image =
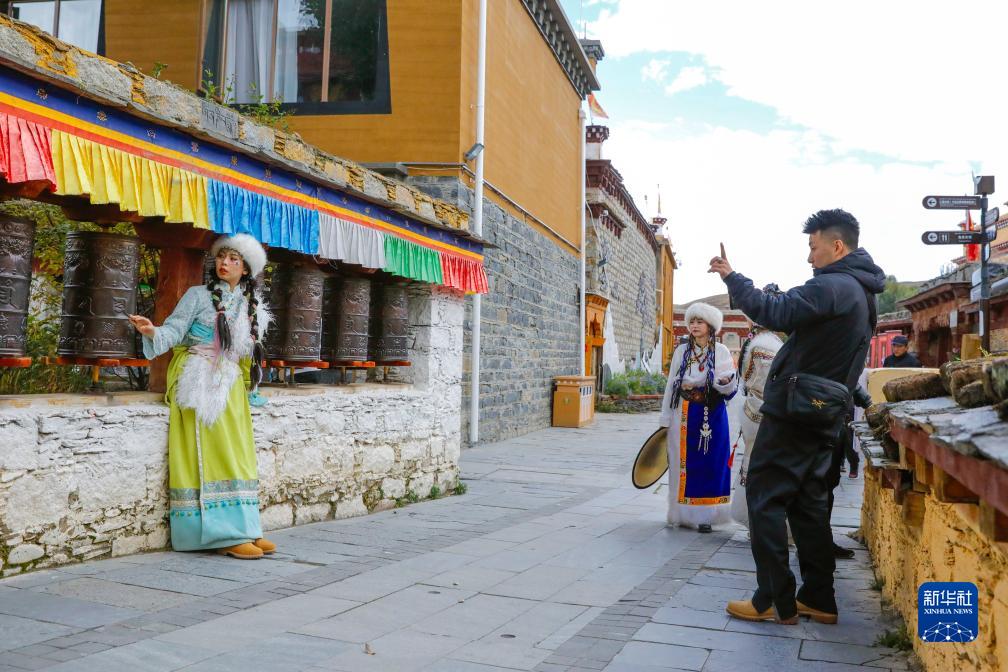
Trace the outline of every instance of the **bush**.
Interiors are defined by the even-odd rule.
[[[627,397],[630,393],[630,388],[625,377],[621,373],[609,379],[605,386],[605,390],[606,394],[616,397]]]
[[[664,392],[667,380],[661,373],[653,373],[638,369],[634,369],[611,377],[605,387],[605,393],[611,396],[620,397],[625,397],[630,394],[639,395],[647,395],[660,394]]]

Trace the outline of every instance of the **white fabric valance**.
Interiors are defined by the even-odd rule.
[[[344,220],[323,212],[320,216],[320,226],[319,257],[337,260],[370,268],[385,269],[386,259],[383,233],[356,223]]]

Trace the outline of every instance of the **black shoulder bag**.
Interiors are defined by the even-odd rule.
[[[818,375],[803,373],[795,373],[784,376],[776,375],[767,381],[764,391],[764,402],[760,412],[815,430],[832,430],[839,427],[853,403],[852,390],[859,374],[857,365],[864,362],[870,343],[870,335],[862,338],[847,378],[847,385]],[[873,333],[875,320],[871,297],[865,292],[871,328]]]

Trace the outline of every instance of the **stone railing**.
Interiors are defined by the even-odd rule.
[[[993,407],[975,385],[984,385],[997,396],[997,368],[992,372],[996,382],[991,390],[992,365],[976,362],[943,366],[942,374],[925,374],[888,383],[885,392],[887,399],[906,399],[871,407],[864,422],[854,424],[866,460],[862,530],[874,560],[884,594],[902,615],[919,657],[929,672],[1008,669],[1008,520],[1008,423],[999,416],[1005,402]],[[970,643],[925,644],[917,637],[918,587],[928,581],[962,581],[975,583],[979,590],[979,635]]]

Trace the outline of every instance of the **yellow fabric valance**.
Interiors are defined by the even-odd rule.
[[[57,130],[52,130],[52,154],[58,195],[87,195],[93,204],[118,204],[121,210],[140,213],[140,215],[164,217],[167,222],[189,223],[199,228],[209,229],[207,210],[207,178],[177,167],[157,162]]]

